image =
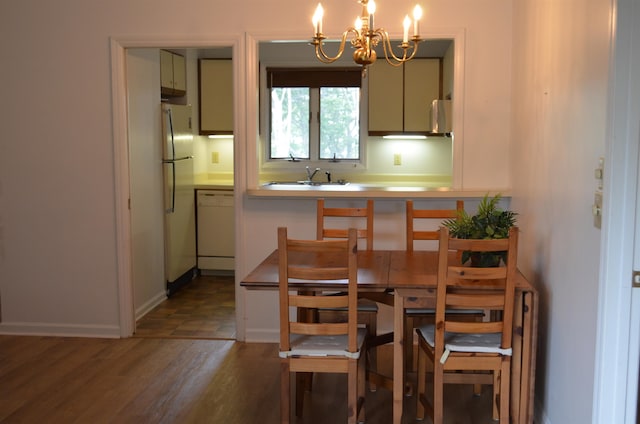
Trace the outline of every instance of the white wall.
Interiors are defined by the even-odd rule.
[[[4,88],[2,106],[3,134],[0,161],[0,216],[2,225],[0,283],[2,332],[70,333],[119,335],[117,245],[117,216],[124,211],[115,210],[116,184],[121,184],[117,170],[127,166],[113,155],[124,148],[113,144],[110,38],[174,40],[197,40],[199,47],[208,41],[236,39],[242,47],[245,33],[310,35],[309,17],[316,5],[290,0],[267,2],[234,3],[191,0],[181,3],[180,13],[176,13],[175,3],[163,0],[148,4],[119,0],[87,6],[68,0],[49,4],[28,0],[3,4],[0,25],[5,36],[0,38],[2,55],[20,66],[3,66],[0,71],[3,80],[12,82]],[[469,0],[455,2],[441,0],[430,2],[422,27],[465,28],[466,46],[464,186],[468,188],[509,187],[508,169],[501,157],[508,151],[509,137],[504,123],[509,119],[503,105],[490,118],[479,113],[491,98],[510,99],[509,73],[495,73],[495,69],[508,69],[510,58],[509,31],[510,1],[496,0],[479,5]],[[245,200],[239,213],[241,254],[238,260],[238,276],[246,274],[272,246],[270,242],[276,219],[268,213],[269,208],[288,210],[299,201]],[[325,31],[337,34],[352,23],[351,14],[344,13],[344,2],[337,0],[323,2],[327,12]],[[379,6],[379,25],[399,28],[404,14],[414,3],[407,0]],[[245,192],[244,145],[254,140],[235,140],[239,178],[238,193]],[[479,166],[466,159],[497,151],[499,155]],[[241,95],[235,110],[252,110]],[[242,127],[255,116],[237,116],[236,124]],[[307,215],[298,217],[302,225],[311,219],[312,211],[306,207]],[[237,69],[235,76],[245,82],[244,68]],[[268,232],[268,237],[253,239],[254,232]],[[238,64],[245,64],[245,58],[238,57]],[[354,4],[352,15],[360,12]]]
[[[592,423],[591,399],[593,393],[600,244],[600,230],[594,228],[591,210],[596,184],[594,173],[599,157],[604,156],[608,81],[610,1],[540,1],[514,2],[513,73],[513,112],[512,125],[513,195],[512,206],[521,213],[520,220],[523,231],[520,241],[519,267],[539,288],[540,304],[539,340],[536,381],[536,401],[542,423]]]
[[[116,170],[124,165],[115,161],[109,37],[169,40],[244,40],[244,34],[310,34],[309,18],[316,4],[291,0],[235,2],[183,0],[178,14],[172,1],[136,2],[116,0],[107,3],[61,0],[56,2],[26,1],[2,3],[0,49],[11,66],[0,66],[0,80],[5,81],[0,111],[3,133],[0,143],[0,271],[1,333],[83,334],[110,336],[120,335],[117,249]],[[427,6],[423,27],[465,29],[463,188],[514,188],[513,208],[521,214],[521,267],[541,288],[540,348],[538,357],[537,398],[545,421],[550,423],[589,422],[591,402],[599,232],[591,226],[590,208],[594,186],[593,169],[604,150],[609,1],[516,2],[512,29],[512,0],[432,0]],[[252,199],[242,196],[246,187],[245,146],[253,139],[236,139],[240,228],[238,273],[241,278],[275,246],[275,227],[285,222],[297,236],[311,235],[313,201]],[[248,311],[245,321],[249,338],[273,336],[275,294],[252,293],[237,306]],[[399,202],[381,202],[382,246],[399,246]],[[351,24],[358,8],[347,14],[343,0],[326,0],[325,32],[336,34]],[[414,2],[382,0],[378,6],[380,26],[393,27]],[[245,96],[239,96],[236,110],[253,111]],[[236,123],[244,130],[255,116],[238,116]],[[246,82],[243,68],[234,75]],[[241,65],[254,59],[239,57]]]

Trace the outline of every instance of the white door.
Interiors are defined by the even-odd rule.
[[[159,87],[160,77],[157,71],[159,66],[159,54],[157,48],[143,49],[126,49],[127,134],[128,138],[128,194],[130,205],[127,211],[130,218],[130,232],[125,239],[130,240],[131,256],[131,274],[133,305],[136,319],[147,311],[150,305],[155,305],[166,296],[166,285],[164,271],[164,226],[162,171],[160,164],[162,156],[160,98]],[[135,320],[131,324],[132,328]]]
[[[640,357],[640,287],[633,287],[633,270],[640,271],[640,183],[639,179],[640,109],[640,39],[640,6],[636,0],[617,0],[613,25],[614,52],[611,63],[611,76],[608,141],[605,163],[603,224],[603,239],[601,257],[601,270],[598,315],[598,335],[596,349],[596,368],[594,390],[593,423],[611,423],[632,424],[636,422],[638,389],[638,373]]]

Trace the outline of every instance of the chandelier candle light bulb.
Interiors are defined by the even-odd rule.
[[[419,36],[419,20],[421,19],[422,15],[422,8],[418,5],[417,4],[414,8],[413,12],[414,24],[414,36],[417,37]]]
[[[408,32],[411,22],[407,14],[404,19],[403,26],[404,27],[403,44],[408,43]]]
[[[320,3],[318,3],[318,5],[314,14],[312,20],[316,34],[316,36],[320,35],[322,33],[322,29],[323,9]]]

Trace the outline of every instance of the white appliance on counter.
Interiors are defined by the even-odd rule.
[[[203,270],[211,270],[234,271],[234,266],[235,237],[234,232],[234,190],[197,190],[197,241],[198,269]]]
[[[163,166],[164,188],[165,232],[164,242],[165,246],[165,276],[167,284],[168,297],[185,284],[193,279],[197,271],[196,264],[196,230],[194,192],[193,137],[193,131],[191,123],[192,109],[190,105],[182,105],[162,104],[163,154],[162,162]]]
[[[452,132],[452,100],[439,100],[437,99],[432,101],[430,112],[431,126],[431,131],[435,133],[444,134]]]

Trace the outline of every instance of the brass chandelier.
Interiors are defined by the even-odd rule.
[[[343,54],[347,38],[351,34],[353,38],[349,41],[355,49],[352,57],[356,63],[363,66],[363,75],[366,71],[366,66],[375,62],[377,58],[375,47],[382,42],[385,59],[391,66],[399,66],[410,60],[416,55],[418,44],[421,40],[419,33],[419,21],[422,15],[422,8],[417,4],[413,11],[413,35],[409,40],[409,29],[411,25],[411,20],[407,14],[404,19],[403,24],[404,30],[402,43],[398,46],[402,49],[401,57],[395,56],[387,30],[383,28],[374,29],[374,17],[376,5],[374,0],[358,0],[362,5],[361,16],[356,18],[355,25],[347,29],[342,35],[337,55],[333,57],[327,55],[323,48],[324,41],[326,37],[322,31],[324,10],[319,2],[312,20],[315,34],[311,43],[315,48],[316,57],[323,63],[332,63],[339,59]]]

